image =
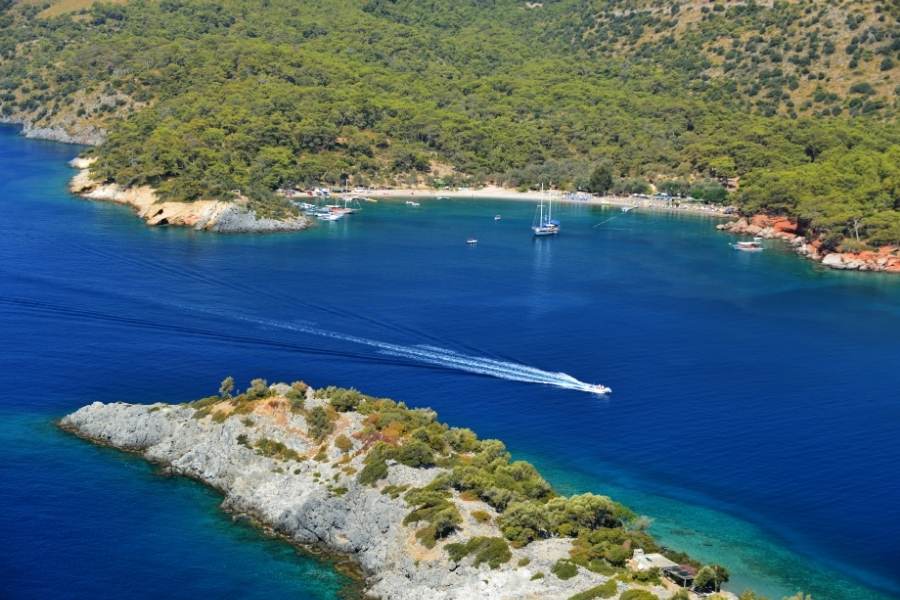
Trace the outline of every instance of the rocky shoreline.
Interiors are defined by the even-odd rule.
[[[295,387],[278,384],[233,399],[213,397],[194,403],[176,405],[91,404],[61,419],[60,427],[87,440],[138,454],[165,467],[169,472],[198,480],[224,493],[224,509],[248,517],[294,544],[318,547],[349,558],[359,566],[368,594],[387,600],[452,599],[483,598],[487,600],[566,598],[602,585],[612,598],[629,589],[643,589],[658,598],[669,598],[673,592],[659,582],[630,582],[622,570],[598,572],[571,563],[574,538],[554,536],[508,547],[498,526],[498,511],[482,499],[454,491],[445,495],[459,516],[452,533],[428,543],[418,520],[432,517],[419,516],[412,520],[410,493],[423,491],[433,504],[437,481],[449,478],[450,468],[439,463],[411,467],[399,460],[385,460],[384,473],[374,481],[362,481],[380,444],[396,426],[389,426],[373,436],[372,424],[384,417],[367,409],[334,411],[340,390],[333,396],[306,388],[300,398]],[[501,558],[450,557],[451,546],[463,546],[467,540],[487,540],[502,544]],[[435,423],[432,411],[412,411],[396,404],[387,405],[389,414],[422,423]],[[332,421],[329,432],[319,437],[313,434],[317,418],[327,412]],[[573,572],[557,576],[560,562],[570,564]],[[494,448],[500,443],[488,440],[485,447]],[[391,412],[390,406],[400,407],[401,413]],[[428,513],[422,506],[413,513]]]
[[[717,229],[738,235],[744,235],[770,239],[781,240],[789,244],[797,254],[820,263],[824,266],[839,270],[853,270],[892,273],[900,273],[900,247],[886,246],[876,250],[857,252],[844,252],[830,251],[823,248],[821,240],[809,240],[798,232],[797,223],[785,217],[762,215],[756,215],[750,218],[743,217],[731,222],[717,225]]]
[[[22,127],[21,134],[26,138],[47,140],[65,143],[95,146],[103,142],[106,136],[106,131],[99,127],[85,123],[78,119],[73,118],[55,123],[41,126],[37,126],[27,117],[16,114],[0,118],[0,123],[12,125],[18,125]]]
[[[150,186],[123,188],[116,183],[103,184],[92,179],[89,170],[92,159],[75,158],[69,164],[80,171],[70,181],[69,188],[72,193],[88,199],[114,202],[131,206],[140,218],[150,226],[178,226],[222,233],[259,233],[297,231],[310,227],[312,223],[307,217],[300,216],[284,219],[260,218],[241,201],[199,200],[193,202],[161,201]]]

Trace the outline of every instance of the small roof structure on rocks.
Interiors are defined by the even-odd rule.
[[[659,553],[651,553],[647,554],[639,548],[634,550],[633,556],[629,562],[629,566],[634,570],[639,571],[649,570],[655,568],[662,569],[676,567],[679,565]]]

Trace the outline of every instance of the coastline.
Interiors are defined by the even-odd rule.
[[[486,599],[565,598],[602,587],[611,597],[630,589],[644,590],[659,598],[669,598],[675,585],[658,575],[631,570],[629,543],[622,546],[628,553],[611,564],[595,559],[570,531],[507,544],[509,511],[450,483],[488,455],[506,461],[502,444],[494,440],[479,441],[467,430],[447,429],[429,409],[407,409],[404,405],[363,396],[354,390],[304,388],[298,396],[298,385],[274,384],[265,389],[256,385],[240,396],[217,396],[182,405],[90,404],[63,418],[58,427],[86,440],[140,455],[171,473],[200,481],[224,494],[222,508],[313,554],[321,549],[352,578],[365,583],[366,591],[385,600],[482,597]],[[378,429],[377,423],[385,416],[424,428],[462,445],[444,459],[410,463],[408,458],[422,452],[422,443],[392,427]],[[551,496],[546,507],[566,505],[568,512],[586,504],[605,513],[616,505],[606,497],[585,494],[568,498]],[[607,537],[617,531],[655,552],[656,546],[645,533],[628,534],[613,522],[588,526]],[[322,436],[315,436],[316,411],[330,415],[331,428]],[[434,533],[435,521],[443,514],[457,514],[448,533]],[[547,485],[526,462],[507,465],[538,483]],[[723,591],[723,598],[736,597]]]
[[[755,215],[747,217],[737,215],[732,207],[693,202],[681,202],[677,205],[665,200],[607,195],[574,199],[566,198],[567,192],[550,190],[557,203],[627,208],[642,212],[698,215],[731,220],[717,225],[715,229],[737,235],[745,235],[787,242],[796,254],[834,270],[852,270],[864,272],[900,273],[900,247],[890,246],[857,252],[843,252],[823,249],[820,240],[809,240],[797,233],[797,223],[784,216]],[[80,171],[70,180],[69,188],[72,193],[87,199],[112,202],[130,206],[148,226],[178,226],[220,233],[263,233],[300,231],[313,226],[313,221],[304,216],[287,219],[258,218],[253,211],[247,209],[245,201],[198,200],[194,202],[160,201],[149,186],[125,189],[115,184],[99,184],[90,178],[89,168],[94,159],[76,157],[69,164]],[[544,196],[544,192],[495,186],[485,186],[480,188],[447,190],[426,187],[380,188],[365,190],[365,196],[384,199],[485,199],[528,202],[537,202]],[[35,128],[30,121],[5,116],[0,123],[20,127],[24,137],[66,143],[95,146],[102,143],[106,132],[93,126],[73,133],[63,125]],[[357,194],[341,193],[336,196],[348,198]]]
[[[479,188],[469,189],[441,190],[434,188],[376,188],[360,193],[372,198],[395,199],[424,199],[429,200],[441,198],[458,199],[482,199],[537,202],[542,198],[542,192],[530,190],[526,191],[497,186],[487,186]],[[565,204],[620,207],[628,207],[635,210],[649,212],[666,212],[703,215],[721,218],[734,218],[733,214],[726,211],[728,207],[695,202],[681,202],[677,207],[664,200],[610,195],[599,196],[593,195],[584,199],[569,199],[564,196],[570,192],[551,190],[554,202]],[[341,197],[354,197],[356,193],[343,193]]]
[[[89,170],[95,159],[75,158],[68,164],[79,171],[69,182],[69,192],[86,199],[111,202],[130,206],[138,216],[149,226],[177,226],[220,233],[261,233],[299,231],[311,226],[311,221],[302,215],[285,219],[259,218],[253,210],[248,209],[245,201],[198,200],[193,202],[161,201],[150,186],[123,188],[116,184],[102,184],[92,179]]]
[[[38,139],[70,144],[90,146],[98,146],[103,142],[106,136],[106,131],[99,127],[84,124],[75,119],[71,119],[66,123],[59,123],[36,127],[33,122],[23,115],[12,115],[0,117],[0,124],[19,128],[20,135],[30,139]]]
[[[341,597],[346,600],[366,600],[365,588],[366,574],[351,554],[335,550],[321,543],[307,543],[298,541],[288,534],[275,528],[261,515],[247,507],[234,505],[226,502],[228,490],[215,485],[194,474],[179,471],[166,462],[146,456],[140,449],[118,446],[103,438],[89,434],[66,422],[64,418],[54,422],[58,429],[91,444],[127,453],[142,459],[159,468],[159,472],[162,476],[173,477],[183,477],[213,490],[223,497],[218,508],[231,517],[233,521],[243,520],[266,536],[288,544],[304,555],[321,559],[350,580],[351,584],[343,589]]]
[[[900,248],[893,246],[884,246],[875,250],[855,252],[842,252],[824,248],[820,239],[810,241],[797,233],[798,227],[796,222],[786,217],[780,216],[756,215],[749,218],[743,217],[731,222],[718,225],[716,229],[736,235],[753,236],[773,240],[780,240],[786,242],[796,254],[832,269],[900,274]]]

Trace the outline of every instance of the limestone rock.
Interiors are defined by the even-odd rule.
[[[445,470],[438,468],[418,469],[391,463],[387,478],[374,487],[359,484],[353,473],[363,468],[364,452],[343,454],[332,443],[337,434],[349,437],[363,428],[365,416],[357,413],[340,413],[332,436],[321,442],[308,439],[305,418],[290,411],[290,403],[283,397],[273,397],[255,406],[251,413],[218,419],[187,405],[90,404],[62,419],[61,427],[94,441],[139,453],[176,474],[192,477],[223,492],[223,508],[249,515],[296,543],[314,544],[351,556],[366,573],[369,594],[388,600],[459,599],[480,598],[484,600],[562,599],[604,582],[607,578],[580,568],[573,578],[564,581],[550,574],[554,562],[569,555],[571,539],[561,538],[534,542],[522,549],[512,549],[513,559],[496,569],[473,566],[470,557],[454,565],[441,546],[447,543],[463,541],[475,535],[501,535],[494,523],[477,523],[468,514],[473,507],[488,507],[479,501],[454,500],[466,518],[460,530],[430,550],[417,543],[414,526],[402,524],[410,509],[403,500],[380,492],[387,485],[425,486]],[[263,437],[279,442],[306,458],[300,461],[262,455],[252,445]],[[323,462],[310,458],[323,446],[329,447],[329,459]],[[278,393],[288,389],[277,384],[269,388]],[[518,566],[522,558],[528,558],[527,566]],[[356,440],[354,450],[362,448]]]

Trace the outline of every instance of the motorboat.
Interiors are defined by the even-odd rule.
[[[478,240],[475,238],[470,238],[466,240],[466,243],[469,245],[476,245],[478,244]]]
[[[419,207],[420,205],[420,203],[415,201],[409,200],[405,202],[406,205],[414,207]]]
[[[751,241],[739,241],[731,245],[736,250],[747,252],[759,252],[763,251],[763,248],[761,242],[756,240]]]

